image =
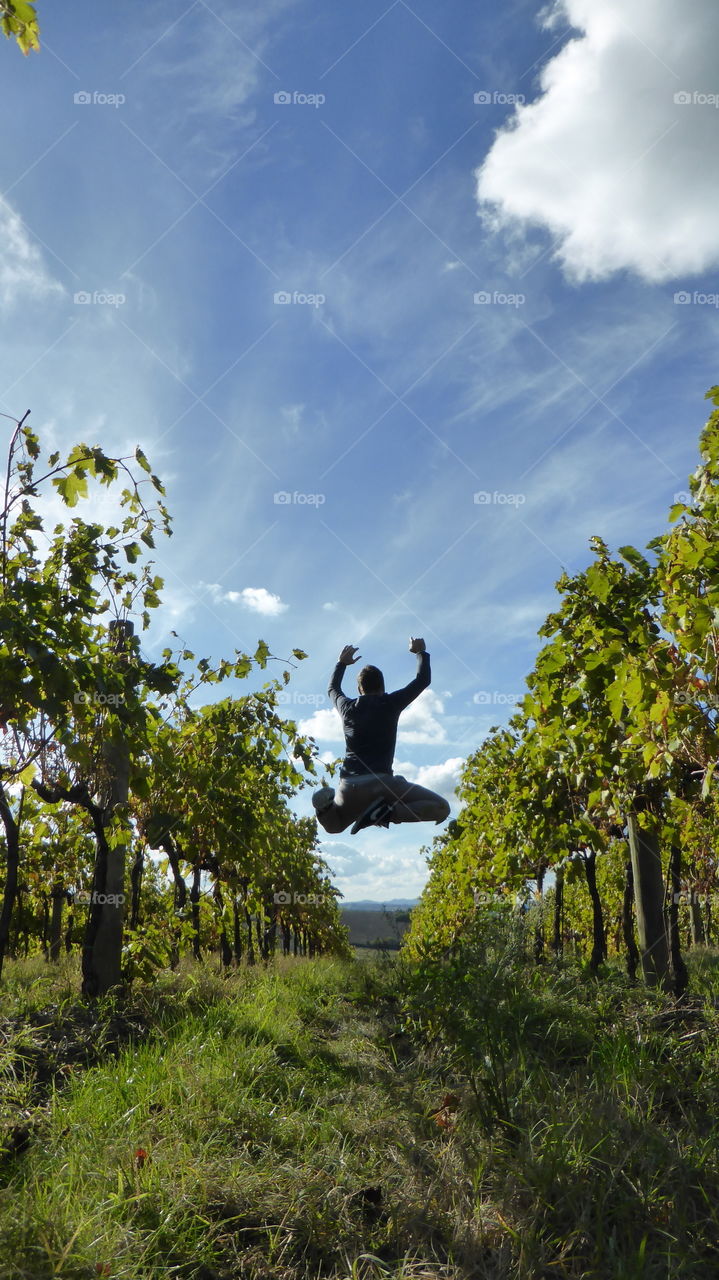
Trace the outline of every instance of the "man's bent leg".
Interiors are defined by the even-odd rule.
[[[444,822],[449,815],[450,806],[446,799],[428,789],[412,783],[400,775],[394,775],[385,781],[385,789],[395,800],[391,818],[391,823],[400,823],[425,821]]]
[[[336,834],[343,831],[356,820],[375,799],[386,794],[386,781],[391,779],[389,775],[381,775],[368,774],[349,779],[341,779],[333,803],[327,808],[316,813],[317,821],[328,834]]]

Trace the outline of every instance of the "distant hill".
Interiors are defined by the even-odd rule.
[[[348,928],[350,943],[354,946],[381,946],[394,950],[398,949],[403,935],[409,925],[409,909],[417,903],[411,900],[396,900],[385,905],[368,901],[341,905],[340,910],[342,923]]]
[[[342,909],[359,910],[365,910],[382,911],[384,907],[390,910],[401,909],[407,909],[416,906],[419,900],[417,899],[393,899],[384,903],[371,900],[346,901],[341,901],[339,905]]]

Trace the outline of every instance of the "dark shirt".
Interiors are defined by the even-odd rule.
[[[364,694],[352,699],[342,693],[341,684],[346,668],[345,664],[337,662],[329,684],[328,693],[341,718],[345,737],[346,755],[340,770],[340,778],[376,773],[391,773],[396,743],[398,720],[401,713],[431,682],[429,653],[418,653],[418,674],[408,685],[391,693]]]

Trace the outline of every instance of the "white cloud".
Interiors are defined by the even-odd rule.
[[[54,294],[64,295],[64,287],[47,272],[40,249],[34,244],[21,219],[9,203],[0,195],[0,239],[4,248],[0,262],[0,306],[11,307],[22,298],[42,298]]]
[[[246,587],[239,593],[229,593],[236,597],[250,610],[263,615],[276,616],[287,610],[288,605],[282,602],[279,596],[269,592],[264,588],[254,588]]]
[[[435,744],[444,742],[446,738],[445,727],[435,718],[443,713],[444,707],[441,698],[431,689],[426,689],[402,714],[399,722],[398,743]]]
[[[542,94],[536,101],[522,106],[499,133],[476,177],[480,208],[495,226],[516,230],[518,224],[543,226],[560,241],[554,251],[568,276],[578,281],[603,278],[627,268],[653,283],[699,273],[719,263],[719,169],[715,162],[718,113],[708,102],[675,103],[675,94],[717,94],[716,49],[719,43],[719,7],[710,0],[556,0],[545,26],[565,18],[578,32],[544,68],[540,78]]]
[[[345,875],[355,875],[361,871],[365,871],[371,867],[373,859],[367,854],[342,842],[333,840],[322,840],[322,855],[336,874]]]
[[[463,757],[452,757],[437,765],[416,766],[410,762],[395,762],[394,772],[404,776],[410,781],[434,791],[443,796],[451,803],[456,801],[455,793],[465,761]]]
[[[267,616],[276,616],[286,611],[289,606],[281,601],[279,596],[268,591],[264,588],[258,588],[246,587],[240,591],[234,590],[225,590],[218,584],[199,583],[200,587],[204,587],[209,593],[214,603],[224,603],[241,604],[251,611]]]
[[[301,734],[309,735],[322,741],[333,741],[344,742],[344,737],[339,716],[334,709],[321,709],[314,712],[312,716],[299,722],[298,727]]]
[[[419,897],[428,875],[427,869],[418,858],[416,844],[398,847],[385,842],[393,838],[389,833],[373,830],[371,834],[371,847],[363,848],[360,841],[367,833],[363,832],[355,846],[332,840],[323,840],[319,850],[331,869],[333,881],[343,894],[345,900],[373,900],[381,903],[404,897]],[[436,833],[433,825],[428,829]]]

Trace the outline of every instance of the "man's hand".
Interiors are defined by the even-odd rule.
[[[423,638],[414,638],[410,637],[410,652],[415,653],[420,653],[425,652],[426,648],[425,642]]]
[[[354,656],[357,646],[345,645],[342,650],[338,660],[342,664],[346,666],[351,665],[359,661],[361,655]]]

